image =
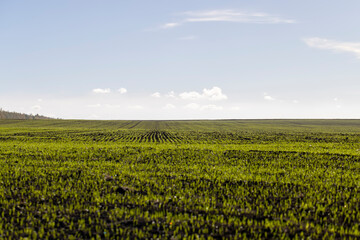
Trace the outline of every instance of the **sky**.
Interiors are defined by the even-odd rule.
[[[341,1],[337,0],[273,0],[151,0],[104,0],[50,0],[1,0],[0,8],[0,109],[67,119],[237,119],[302,118],[360,118],[360,28],[360,0]]]

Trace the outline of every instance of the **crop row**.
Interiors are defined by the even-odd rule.
[[[101,131],[97,130],[59,130],[25,131],[22,129],[16,132],[4,133],[0,133],[0,142],[10,141],[21,142],[84,142],[88,143],[92,142],[103,143],[119,142],[124,143],[141,143],[145,142],[152,143],[175,143],[179,144],[184,143],[224,144],[259,144],[278,143],[282,142],[286,143],[333,144],[344,144],[351,145],[360,143],[360,136],[356,134],[326,133],[294,133],[272,132],[215,132],[193,131],[180,131],[146,130],[118,130],[114,131],[106,130]]]

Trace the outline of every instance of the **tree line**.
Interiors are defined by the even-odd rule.
[[[32,120],[41,119],[51,119],[51,118],[37,114],[36,115],[13,112],[6,111],[1,108],[0,109],[0,119],[24,119],[22,120],[28,119]]]

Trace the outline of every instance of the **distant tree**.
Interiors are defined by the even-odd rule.
[[[28,119],[34,120],[37,119],[51,119],[51,118],[37,114],[36,115],[13,112],[6,111],[1,108],[0,109],[0,119],[20,119],[18,120],[25,119],[23,120]]]

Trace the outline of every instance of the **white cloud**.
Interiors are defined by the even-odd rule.
[[[197,11],[188,11],[181,14],[183,17],[180,21],[167,23],[160,27],[165,29],[177,27],[184,23],[199,22],[227,22],[250,23],[267,24],[290,23],[295,23],[295,21],[291,19],[287,19],[265,13],[253,12],[247,12],[230,9],[223,10],[219,10]]]
[[[39,102],[42,102],[44,100],[40,98],[36,100]]]
[[[181,25],[181,23],[177,22],[169,22],[171,23],[167,23],[161,26],[161,28],[167,29],[176,27]]]
[[[234,106],[229,108],[231,109],[229,110],[236,111],[240,110],[240,107],[236,106]]]
[[[192,103],[185,105],[185,109],[195,110],[199,110],[203,111],[210,110],[212,111],[217,110],[222,110],[223,108],[222,106],[214,105],[215,104],[204,105],[200,105],[196,103]]]
[[[42,108],[42,107],[38,105],[35,105],[31,107],[31,109],[36,110],[41,110]]]
[[[271,96],[270,96],[266,93],[264,93],[264,100],[269,101],[273,101],[276,99],[274,98]]]
[[[277,16],[272,15],[264,13],[250,12],[245,12],[229,9],[225,10],[221,10],[201,11],[191,11],[183,13],[187,16],[185,22],[229,22],[252,23],[272,23],[270,24],[279,23],[293,23],[296,21],[289,19],[284,19]]]
[[[87,105],[87,107],[93,108],[97,108],[101,107],[101,104],[97,103],[99,104],[95,104]]]
[[[106,94],[111,92],[112,91],[108,88],[104,89],[98,88],[94,89],[91,91],[94,93]]]
[[[124,94],[127,93],[127,89],[125,88],[122,88],[118,89],[118,91],[120,94]]]
[[[347,52],[355,54],[357,58],[360,58],[360,42],[343,42],[332,40],[321,38],[313,37],[315,38],[308,38],[304,39],[304,42],[310,47],[318,48],[320,49],[331,50],[337,52]]]
[[[123,107],[121,105],[107,104],[105,104],[105,107],[109,109],[114,109]]]
[[[204,88],[202,93],[196,92],[197,91],[184,92],[180,94],[179,95],[180,98],[186,100],[200,100],[202,99],[216,101],[222,100],[226,100],[227,98],[227,96],[226,95],[222,93],[222,89],[218,87],[213,87],[212,89],[208,89]]]
[[[168,92],[165,96],[165,97],[170,98],[176,98],[175,92],[173,91]]]
[[[143,109],[143,106],[139,105],[134,105],[127,107],[130,109],[139,110]]]
[[[163,109],[169,110],[177,108],[176,107],[176,106],[172,104],[166,104]]]
[[[195,103],[192,103],[188,104],[184,107],[187,109],[196,110],[200,108],[200,105]]]
[[[340,101],[338,97],[336,97],[333,99],[336,104],[336,108],[341,108],[342,107],[340,103]]]
[[[161,94],[158,92],[156,92],[150,95],[152,96],[150,97],[159,98],[161,97]]]
[[[179,95],[181,99],[188,100],[197,100],[203,98],[203,95],[197,92],[193,91],[189,92],[184,92],[180,94]]]
[[[212,105],[205,105],[200,108],[202,110],[222,110],[223,108],[222,106]]]
[[[212,89],[204,89],[203,92],[203,96],[210,100],[226,100],[227,98],[228,97],[224,94],[222,92],[221,88],[217,87],[213,87]]]
[[[181,40],[187,41],[194,40],[198,38],[197,36],[187,36],[179,38]]]
[[[295,104],[298,104],[300,102],[297,100],[293,100],[294,105]]]

